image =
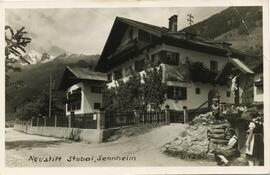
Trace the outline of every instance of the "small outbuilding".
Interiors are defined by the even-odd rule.
[[[90,69],[78,67],[72,67],[66,66],[66,68],[63,75],[59,86],[59,90],[66,90],[66,116],[70,116],[72,111],[76,117],[90,116],[94,113],[99,112],[102,105],[102,92],[103,88],[107,81],[107,75],[103,73],[91,71]]]

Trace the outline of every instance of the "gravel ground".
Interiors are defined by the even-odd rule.
[[[135,137],[124,137],[112,142],[97,144],[88,144],[81,142],[73,142],[66,140],[49,137],[46,137],[34,135],[30,135],[16,131],[12,129],[6,129],[6,166],[9,167],[56,167],[74,167],[76,166],[81,167],[104,166],[119,166],[117,167],[126,166],[208,166],[215,165],[217,163],[206,160],[184,160],[172,157],[162,154],[161,147],[166,143],[170,141],[179,135],[179,133],[183,132],[186,125],[180,124],[172,124],[156,128],[149,132]]]

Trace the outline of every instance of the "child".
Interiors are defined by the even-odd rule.
[[[228,144],[227,143],[226,147],[219,147],[215,150],[213,152],[215,155],[216,160],[218,165],[225,166],[229,166],[230,164],[229,160],[231,160],[233,158],[238,157],[240,156],[240,152],[238,150],[238,139],[236,135],[235,134],[235,130],[231,128],[228,130],[228,134],[230,138]]]

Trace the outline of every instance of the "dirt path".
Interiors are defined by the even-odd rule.
[[[88,144],[80,142],[74,142],[48,137],[28,135],[23,133],[12,130],[8,130],[6,134],[6,166],[12,167],[17,166],[52,166],[56,167],[63,166],[136,166],[198,166],[215,165],[215,163],[204,160],[197,161],[183,160],[162,154],[161,149],[162,146],[176,137],[179,133],[183,132],[185,125],[179,124],[173,124],[153,129],[151,132],[134,137],[125,137],[113,142],[98,144]],[[38,162],[32,161],[36,158],[45,158],[41,162],[37,161]],[[81,158],[88,159],[82,162]],[[51,160],[44,162],[46,158]],[[79,159],[74,160],[74,156]],[[123,158],[127,160],[118,160]],[[52,161],[54,157],[54,162]]]

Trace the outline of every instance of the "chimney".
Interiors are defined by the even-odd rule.
[[[177,17],[179,16],[176,15],[174,15],[170,17],[169,20],[169,31],[172,32],[177,32]]]

